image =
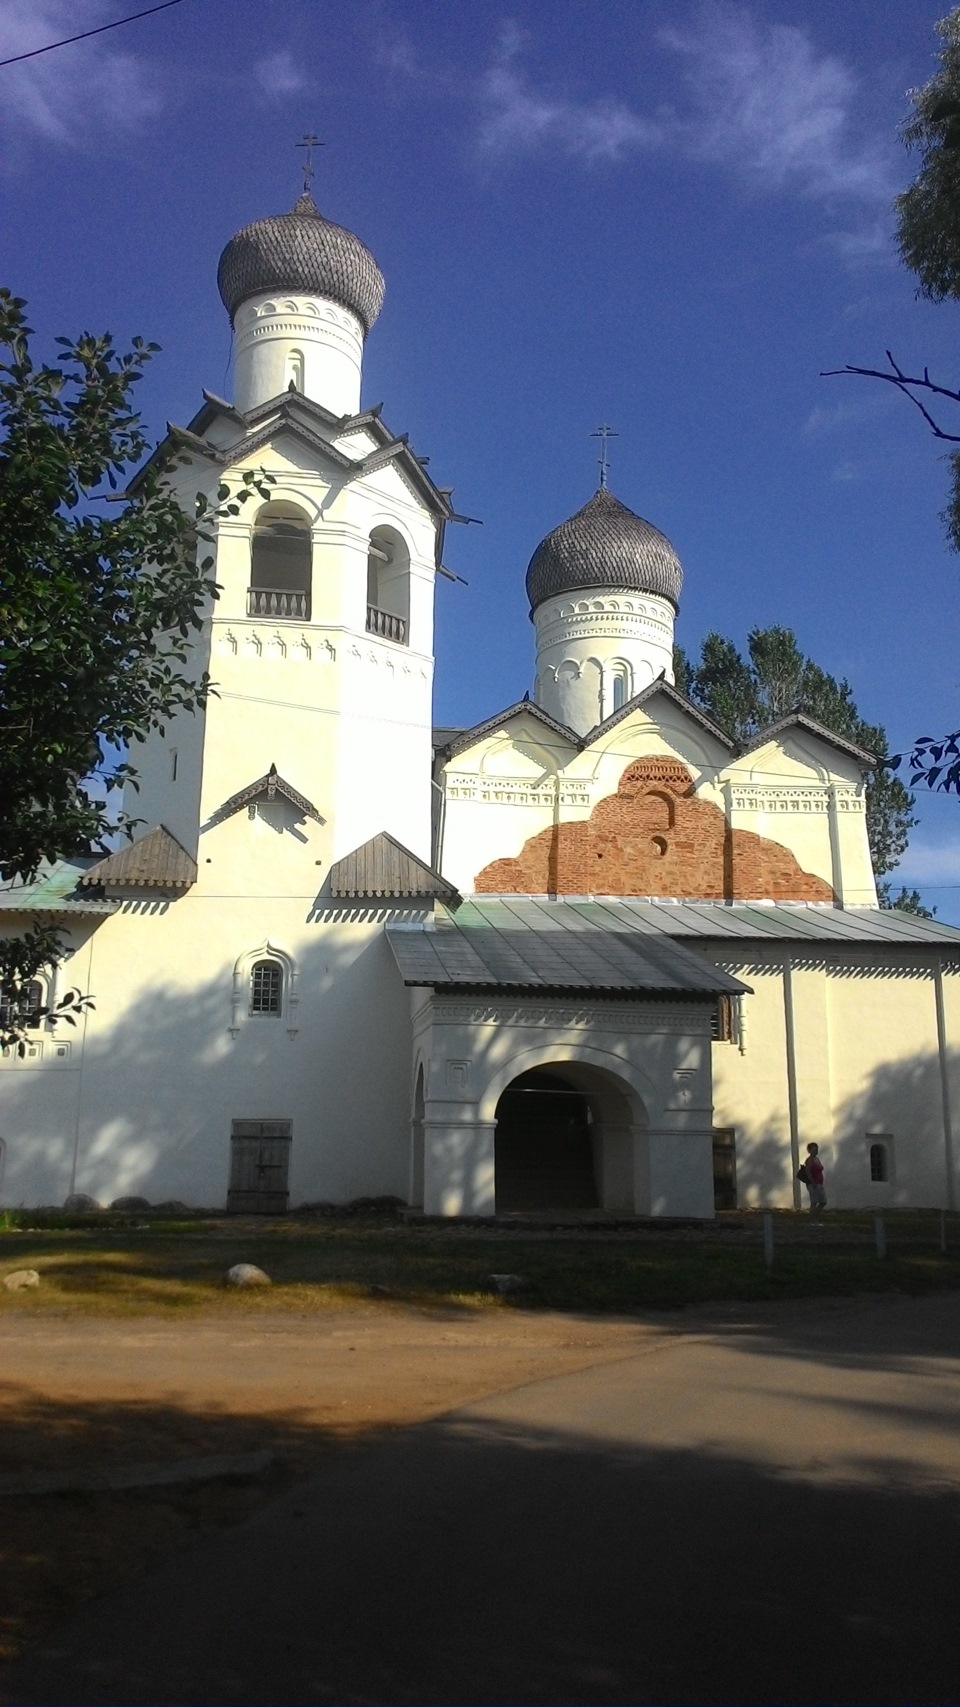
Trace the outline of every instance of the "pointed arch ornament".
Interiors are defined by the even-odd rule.
[[[249,1017],[249,990],[254,965],[265,960],[280,966],[282,979],[281,1011],[279,1017],[284,1021],[287,1034],[292,1040],[299,1032],[298,1015],[298,967],[295,959],[287,950],[266,938],[260,945],[244,951],[236,960],[233,973],[229,1033],[234,1039],[238,1036],[244,1019]]]

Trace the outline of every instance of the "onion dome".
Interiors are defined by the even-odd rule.
[[[533,554],[526,574],[526,588],[532,612],[547,599],[579,590],[608,587],[652,594],[667,599],[677,608],[682,581],[682,568],[673,546],[659,530],[618,501],[607,488],[601,487],[585,506],[547,535]]]
[[[223,250],[218,267],[218,288],[232,321],[240,304],[253,295],[283,290],[330,298],[357,315],[367,333],[379,315],[385,290],[384,278],[372,254],[355,234],[321,216],[310,193],[304,190],[289,213],[257,220],[238,231]]]

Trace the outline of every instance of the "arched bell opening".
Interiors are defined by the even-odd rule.
[[[410,605],[410,554],[405,542],[395,530],[384,526],[372,530],[368,545],[366,630],[398,644],[408,644]]]
[[[296,504],[283,500],[277,500],[263,505],[255,520],[252,540],[250,585],[248,593],[248,615],[307,621],[311,618],[312,541],[310,518]]]
[[[625,1089],[603,1070],[579,1062],[548,1063],[518,1075],[501,1094],[496,1109],[495,1158],[496,1213],[607,1210],[632,1211],[634,1202],[633,1169],[634,1137],[640,1125],[640,1114]]]

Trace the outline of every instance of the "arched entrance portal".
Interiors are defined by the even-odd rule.
[[[638,1121],[626,1094],[609,1075],[592,1066],[566,1061],[543,1065],[520,1074],[501,1093],[496,1110],[495,1157],[495,1196],[497,1213],[599,1209],[633,1211],[633,1141]]]

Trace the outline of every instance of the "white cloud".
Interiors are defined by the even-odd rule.
[[[307,86],[307,78],[294,62],[291,52],[287,48],[273,53],[254,65],[254,76],[263,93],[271,100],[279,100],[299,92]]]
[[[757,24],[746,9],[718,1],[703,7],[695,23],[662,31],[660,43],[682,59],[686,70],[672,105],[645,111],[618,95],[579,98],[538,88],[520,62],[525,38],[510,24],[503,32],[495,58],[475,86],[479,109],[476,137],[483,156],[509,158],[544,150],[589,161],[619,161],[635,152],[671,149],[685,159],[722,167],[760,189],[870,205],[889,200],[893,189],[889,148],[857,134],[855,110],[858,85],[851,71],[836,57],[819,51],[806,31],[793,25]],[[849,260],[870,257],[888,246],[888,224],[874,216],[853,230],[835,233],[830,238]]]
[[[806,30],[793,25],[757,24],[745,9],[720,3],[704,7],[695,28],[664,30],[661,40],[685,59],[694,112],[684,124],[686,148],[697,158],[723,161],[764,189],[796,191],[815,197],[840,197],[871,201],[887,199],[892,192],[889,151],[855,133],[856,78],[838,58],[817,50]]]
[[[517,63],[523,40],[511,25],[503,33],[497,58],[481,80],[479,92],[481,111],[478,133],[479,148],[487,157],[517,155],[545,148],[589,161],[604,159],[615,162],[631,151],[658,147],[665,137],[661,123],[633,112],[624,102],[610,97],[586,102],[537,92]]]
[[[849,426],[860,426],[867,420],[874,416],[885,407],[886,399],[875,396],[867,398],[844,400],[826,406],[818,405],[813,408],[803,424],[802,430],[805,436],[820,436],[842,430]]]
[[[157,79],[150,65],[139,55],[114,47],[109,37],[63,47],[3,69],[3,118],[7,128],[80,147],[91,134],[105,130],[123,130],[159,113],[163,103]],[[86,29],[94,28],[116,16],[115,9],[97,0],[29,0],[0,0],[0,60],[25,53]]]
[[[828,234],[826,241],[848,264],[871,263],[881,257],[892,262],[894,255],[892,244],[893,223],[892,212],[889,208],[884,214],[846,231],[841,230]]]

